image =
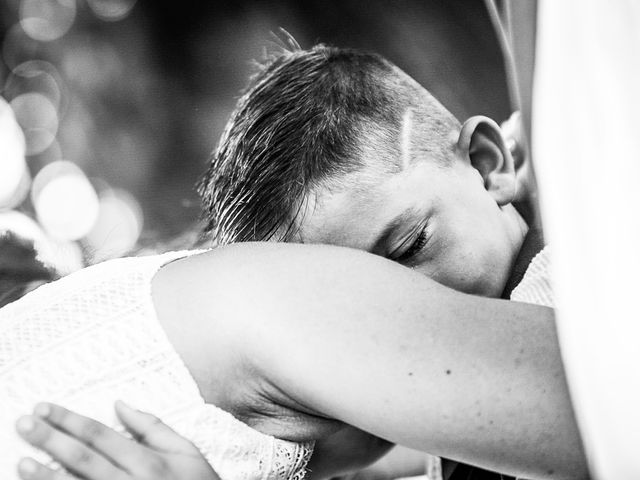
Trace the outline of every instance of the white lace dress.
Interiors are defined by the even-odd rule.
[[[259,433],[221,409],[204,402],[194,381],[158,323],[151,297],[151,281],[155,273],[167,263],[190,252],[174,252],[162,255],[111,260],[82,270],[60,280],[42,287],[0,310],[0,479],[17,480],[16,465],[20,457],[29,455],[41,459],[46,458],[20,440],[13,427],[18,416],[30,413],[35,403],[42,401],[55,402],[119,429],[113,409],[114,400],[121,399],[133,406],[154,414],[192,441],[201,451],[223,480],[302,480],[314,445],[284,441]]]
[[[511,300],[551,307],[555,307],[555,298],[551,283],[550,261],[549,246],[545,246],[533,259],[528,267],[522,280],[514,289],[510,297]]]

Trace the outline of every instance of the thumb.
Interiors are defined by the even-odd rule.
[[[115,404],[115,408],[116,414],[123,425],[139,443],[156,450],[169,453],[173,453],[192,454],[197,451],[196,447],[188,440],[181,436],[155,416],[151,414],[134,409],[118,399]]]

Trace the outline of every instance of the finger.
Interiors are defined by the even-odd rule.
[[[54,470],[38,462],[31,458],[22,458],[18,464],[18,475],[23,480],[78,480],[78,477],[61,470]]]
[[[95,451],[103,455],[114,464],[119,466],[129,472],[133,471],[138,467],[145,464],[145,457],[154,454],[144,447],[99,422],[66,409],[58,405],[47,403],[42,403],[35,406],[34,413],[51,425],[83,443]]]
[[[20,436],[33,446],[47,453],[67,469],[74,473],[79,475],[88,480],[122,480],[127,477],[124,472],[108,461],[105,457],[91,449],[76,439],[56,429],[40,418],[33,416],[25,416],[20,418],[16,424],[16,428]]]
[[[515,161],[521,159],[524,154],[525,144],[522,121],[520,112],[517,111],[512,114],[508,120],[504,121],[501,125],[502,134],[508,148],[514,157]]]
[[[133,409],[121,401],[117,401],[115,405],[116,413],[122,423],[129,432],[139,441],[143,444],[160,451],[186,454],[190,455],[199,453],[197,448],[188,440],[181,436],[155,416],[148,413]]]

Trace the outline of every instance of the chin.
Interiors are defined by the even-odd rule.
[[[501,297],[507,282],[510,273],[507,273],[500,276],[501,277],[492,278],[489,283],[486,278],[479,280],[478,284],[476,291],[470,293],[481,296],[492,298],[499,298]],[[490,271],[495,271],[495,266],[490,269]]]
[[[485,288],[472,293],[475,295],[491,298],[498,298],[501,296],[503,289],[498,289],[489,287],[485,287]]]

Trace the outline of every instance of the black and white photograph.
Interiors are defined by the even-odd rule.
[[[636,0],[185,0],[0,0],[0,480],[640,480],[640,213],[640,3]]]

